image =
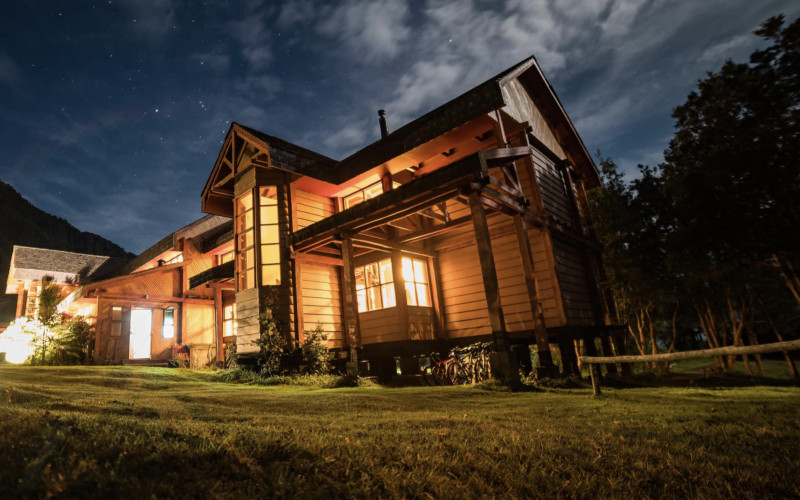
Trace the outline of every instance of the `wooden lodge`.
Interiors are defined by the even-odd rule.
[[[268,307],[285,337],[299,341],[318,325],[326,332],[332,357],[349,363],[348,369],[388,376],[394,373],[398,358],[404,371],[418,370],[415,357],[457,345],[492,340],[497,351],[495,367],[502,373],[516,372],[516,362],[530,360],[529,346],[535,345],[542,370],[552,371],[551,345],[559,346],[562,371],[576,371],[575,347],[581,340],[601,338],[604,351],[611,351],[611,330],[598,284],[601,273],[598,244],[592,236],[585,191],[600,184],[597,168],[533,56],[488,81],[389,134],[383,112],[379,113],[382,138],[340,162],[238,123],[232,124],[202,194],[202,209],[208,216],[170,235],[123,268],[117,277],[83,286],[73,294],[71,307],[92,302],[97,320],[96,360],[112,362],[134,359],[167,359],[174,344],[191,344],[194,360],[223,359],[223,343],[235,341],[240,358],[256,355],[260,316]],[[146,345],[149,337],[150,352],[134,352],[134,344]],[[584,342],[591,355],[596,343]]]

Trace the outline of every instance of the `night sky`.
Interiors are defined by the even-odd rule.
[[[385,107],[391,131],[531,55],[536,56],[590,151],[613,157],[626,171],[633,172],[637,163],[658,164],[672,132],[671,108],[678,106],[707,70],[717,70],[727,57],[742,62],[761,42],[750,33],[766,18],[782,12],[791,20],[800,15],[800,1],[739,0],[665,1],[411,1],[407,0],[323,2],[300,0],[283,2],[198,2],[186,0],[38,1],[3,1],[0,8],[0,177],[41,209],[64,218],[82,230],[95,232],[137,253],[200,216],[200,195],[232,120],[340,160],[379,137],[376,109]]]

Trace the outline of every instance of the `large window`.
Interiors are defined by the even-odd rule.
[[[396,306],[396,301],[393,280],[392,267],[390,258],[381,261],[366,265],[355,269],[356,290],[359,312],[369,311]]]
[[[223,310],[223,335],[226,337],[236,335],[237,328],[236,327],[236,304],[230,304],[232,305],[225,306]]]
[[[235,205],[235,214],[236,220],[235,224],[236,238],[237,263],[236,267],[238,290],[243,290],[255,287],[255,257],[253,223],[254,225],[253,196],[251,191],[237,198]]]
[[[406,294],[407,304],[411,306],[415,306],[430,307],[429,283],[426,263],[420,260],[404,257],[402,260],[402,267],[403,277]]]
[[[260,196],[260,221],[261,269],[261,282],[263,286],[281,285],[280,271],[280,253],[279,236],[277,191],[275,186],[265,186],[259,188]]]
[[[171,307],[164,310],[162,330],[162,338],[167,339],[174,338],[175,334],[175,309]]]

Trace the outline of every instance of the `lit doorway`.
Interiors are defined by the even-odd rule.
[[[149,359],[151,355],[152,310],[148,309],[133,309],[131,315],[130,343],[129,354],[130,359]]]

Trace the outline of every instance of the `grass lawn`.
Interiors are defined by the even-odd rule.
[[[800,387],[787,385],[731,387],[605,387],[602,398],[592,399],[589,387],[513,393],[482,390],[474,387],[406,388],[373,387],[324,389],[290,386],[262,387],[216,382],[206,373],[175,369],[128,367],[77,367],[47,368],[0,365],[0,497],[202,497],[243,498],[247,496],[374,497],[644,497],[800,498]]]

